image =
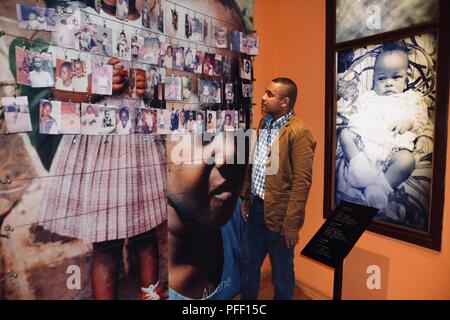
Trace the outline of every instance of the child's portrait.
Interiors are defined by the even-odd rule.
[[[58,90],[69,91],[73,91],[73,85],[72,81],[73,73],[73,67],[71,61],[67,61],[62,59],[57,58],[56,61],[56,77],[55,88]]]
[[[80,134],[81,130],[80,103],[65,102],[61,102],[61,126],[60,130],[62,134]]]

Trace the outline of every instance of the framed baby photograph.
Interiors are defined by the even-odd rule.
[[[448,25],[443,32],[444,19],[441,25],[434,23],[364,37],[340,44],[335,43],[335,30],[328,25],[327,34],[326,121],[324,216],[328,217],[342,201],[379,209],[369,228],[370,231],[440,251],[444,199],[443,194],[445,171],[448,101],[448,56],[449,52],[448,37]],[[334,17],[335,3],[329,3],[328,14]]]

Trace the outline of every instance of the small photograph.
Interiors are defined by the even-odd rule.
[[[180,77],[176,77],[172,76],[170,77],[166,77],[165,80],[165,100],[172,101],[181,101],[182,99],[182,78]]]
[[[134,92],[133,96],[137,98],[144,98],[146,93],[146,87],[147,83],[146,78],[146,72],[145,70],[140,68],[136,68],[135,70],[134,68],[134,79],[135,83],[134,88]]]
[[[28,132],[32,131],[32,127],[30,113],[27,96],[22,96],[18,97],[6,97],[0,98],[4,109],[4,115],[7,131],[9,133],[13,133]]]
[[[73,59],[72,62],[72,68],[73,72],[72,81],[73,90],[76,92],[87,92],[88,86],[87,66],[85,61],[78,59]]]
[[[185,61],[184,67],[184,71],[192,73],[194,72],[195,65],[194,62],[194,56],[193,52],[190,47],[186,47],[184,53],[184,63]]]
[[[61,102],[59,101],[40,100],[39,117],[39,133],[43,134],[56,135],[60,134],[61,122]]]
[[[185,11],[183,7],[177,6],[173,6],[175,5],[166,1],[166,7],[165,9],[167,14],[165,17],[165,26],[164,33],[172,36],[176,36],[178,38],[183,38],[185,33],[185,21],[182,22],[181,19],[185,17]]]
[[[52,56],[46,53],[30,52],[29,50],[28,55],[29,77],[31,87],[35,88],[48,87],[54,87],[54,72]]]
[[[60,134],[80,134],[81,132],[80,106],[78,103],[65,102],[61,102],[61,119]]]
[[[146,98],[150,100],[155,100],[155,93],[157,89],[157,85],[163,83],[163,79],[165,78],[165,69],[146,65],[146,81],[145,98]]]
[[[112,95],[112,84],[113,66],[108,64],[94,64],[92,68],[92,93],[102,95]]]
[[[184,51],[184,47],[180,46],[174,46],[175,57],[174,58],[174,69],[176,70],[183,71],[185,66],[185,60]]]
[[[213,20],[213,45],[218,48],[228,48],[228,32],[227,27],[216,20]]]
[[[219,131],[224,131],[224,129],[223,127],[225,115],[225,111],[222,111],[220,110],[216,112],[216,130]]]
[[[203,65],[205,52],[198,50],[195,52],[194,63],[194,73],[197,74],[203,74]]]
[[[215,54],[209,53],[205,53],[203,64],[203,74],[210,76],[213,76],[214,74],[214,68],[215,58]]]
[[[157,133],[160,134],[169,134],[171,133],[170,126],[171,114],[171,110],[165,109],[158,109],[157,118],[157,122],[158,124],[157,129]]]
[[[203,33],[203,42],[207,45],[213,44],[212,43],[212,18],[210,17],[205,16],[204,18]]]
[[[193,14],[195,15],[185,14],[185,38],[191,41],[199,42],[203,41],[203,20],[201,17],[197,17],[195,13]]]
[[[238,31],[232,31],[230,32],[231,36],[231,40],[230,49],[233,51],[240,52],[240,48],[241,44],[240,45],[241,39],[241,33]]]
[[[97,49],[96,47],[97,45],[96,41],[97,39],[97,25],[93,23],[87,22],[81,23],[81,29],[75,33],[75,49],[82,52],[88,52],[95,53]]]
[[[160,0],[155,0],[154,8],[151,10],[153,11],[155,16],[156,16],[156,30],[162,33],[164,33],[164,8],[161,2],[163,2]]]
[[[56,12],[54,8],[46,8],[30,5],[24,5],[16,4],[17,19],[19,22],[19,28],[24,29],[31,30],[35,30],[56,31]]]
[[[103,135],[114,134],[116,133],[116,109],[114,106],[108,105],[104,105],[100,106],[99,113],[99,134]]]
[[[223,72],[223,56],[219,54],[215,54],[214,69],[214,76],[216,76],[221,77]]]
[[[216,111],[208,110],[206,113],[206,132],[211,133],[216,133],[217,129],[217,115]]]
[[[226,55],[224,55],[223,58],[223,62],[222,73],[223,77],[228,78],[228,79],[231,78],[231,57]]]
[[[153,133],[156,129],[156,122],[157,118],[156,111],[151,109],[147,109],[140,108],[136,109],[136,116],[134,129],[134,133],[139,134],[149,134]]]
[[[15,46],[16,62],[16,80],[17,84],[30,85],[29,70],[29,64],[28,51],[20,47]]]
[[[199,79],[199,84],[198,86],[199,90],[198,92],[200,103],[210,103],[212,99],[211,97],[212,93],[212,81],[208,80]]]
[[[195,117],[194,128],[193,133],[198,134],[200,134],[204,132],[205,130],[205,111],[196,111],[195,113]]]
[[[182,100],[184,101],[188,101],[192,97],[192,93],[193,83],[192,78],[186,77],[182,77]]]
[[[185,113],[186,119],[186,128],[187,132],[192,133],[195,131],[196,113],[195,111],[188,111]]]
[[[184,110],[184,108],[180,110],[178,110],[178,118],[179,120],[178,125],[178,129],[173,133],[186,133],[187,131],[187,121],[189,118],[189,112]]]
[[[200,103],[221,103],[222,99],[221,98],[221,86],[220,82],[211,80],[207,80],[199,79],[199,93]]]
[[[116,30],[115,35],[113,39],[113,56],[123,60],[130,61],[131,61],[131,37],[129,33],[127,33],[123,30]]]
[[[173,69],[174,55],[174,50],[172,45],[170,44],[164,43],[160,46],[159,63],[159,64],[167,69]]]
[[[56,27],[54,32],[52,32],[52,45],[71,49],[75,48],[76,33],[80,28],[80,22],[72,19],[73,15],[60,14],[56,16]]]
[[[145,132],[143,133],[147,133],[151,134],[156,133],[157,129],[157,109],[149,108],[151,109],[143,109],[144,118],[145,124],[146,122],[145,128],[148,128],[148,132],[143,131]]]
[[[238,123],[238,128],[241,130],[246,130],[246,111],[244,110],[240,110],[238,114],[239,118]]]
[[[151,28],[152,26],[152,7],[151,0],[144,0],[144,2],[142,12],[141,22],[143,27],[147,28]]]
[[[133,133],[134,132],[133,125],[134,120],[133,116],[134,112],[133,108],[126,106],[121,106],[120,108],[116,110],[116,131],[118,135],[128,135]]]
[[[81,106],[81,134],[88,135],[98,135],[100,126],[100,109],[101,105],[96,104],[82,103]]]
[[[55,89],[59,90],[68,91],[73,91],[73,85],[72,81],[73,73],[72,62],[70,61],[65,60],[57,58],[56,61],[56,76]]]
[[[128,19],[129,9],[129,0],[117,0],[116,5],[116,17],[119,19],[124,20]]]
[[[253,88],[251,84],[242,84],[242,96],[245,98],[249,98],[253,97]]]
[[[136,35],[132,35],[131,40],[131,56],[133,61],[143,61],[144,51],[144,37],[140,36]]]
[[[223,131],[233,131],[237,128],[237,124],[238,118],[237,120],[236,112],[233,110],[226,110],[224,114],[223,127]]]
[[[258,55],[259,53],[259,39],[257,35],[251,34],[245,34],[241,32],[240,35],[240,46],[239,51],[246,54],[251,55]]]
[[[113,34],[112,29],[105,26],[98,25],[97,27],[95,43],[96,42],[95,54],[96,53],[103,56],[112,56],[113,54],[112,50]]]
[[[225,85],[224,90],[225,102],[227,105],[232,104],[235,102],[234,84],[231,82],[226,82]]]
[[[222,103],[222,83],[218,81],[213,80],[212,83],[212,103]]]
[[[159,65],[158,56],[159,58],[160,46],[160,41],[158,37],[145,37],[144,40],[144,44],[142,61],[147,64],[158,65]]]
[[[243,58],[241,58],[240,61],[240,74],[242,79],[251,80],[252,75],[252,67],[251,60]]]
[[[180,111],[173,108],[171,110],[170,124],[170,128],[171,132],[178,132],[179,126],[179,115]]]

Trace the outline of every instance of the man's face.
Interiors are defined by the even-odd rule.
[[[283,108],[287,107],[287,99],[285,96],[285,91],[282,84],[271,82],[267,88],[261,100],[261,108],[263,112],[268,113],[275,113],[280,112]]]

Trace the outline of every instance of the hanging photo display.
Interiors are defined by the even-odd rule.
[[[199,141],[205,133],[213,134],[219,131],[232,131],[243,127],[240,114],[234,108],[249,101],[236,101],[239,72],[237,60],[240,54],[229,51],[229,28],[246,28],[240,15],[244,10],[244,5],[199,6],[195,0],[179,4],[164,0],[95,0],[91,1],[60,1],[57,6],[48,1],[39,1],[57,8],[45,8],[34,5],[16,5],[17,21],[5,20],[5,31],[18,26],[26,41],[14,39],[9,49],[9,41],[5,41],[5,53],[11,55],[4,66],[5,75],[12,70],[20,97],[2,97],[2,132],[12,134],[28,131],[25,151],[33,150],[32,159],[42,161],[29,172],[49,179],[36,179],[38,194],[23,199],[39,199],[39,203],[30,214],[15,221],[38,227],[15,237],[36,259],[22,272],[11,259],[12,255],[4,257],[10,247],[1,245],[0,256],[6,267],[19,271],[19,278],[29,271],[29,280],[21,290],[13,278],[0,281],[7,298],[58,299],[96,299],[102,281],[94,281],[100,248],[109,248],[108,242],[113,241],[120,247],[111,259],[110,269],[120,260],[117,279],[112,281],[107,293],[113,295],[127,287],[126,297],[134,299],[199,299],[228,299],[239,293],[238,260],[239,241],[231,242],[229,236],[239,240],[243,220],[236,209],[240,206],[237,188],[233,186],[233,199],[223,210],[211,209],[213,216],[221,210],[227,217],[206,227],[218,235],[218,250],[233,253],[219,256],[221,262],[214,266],[223,279],[204,278],[200,289],[172,266],[166,251],[168,240],[160,237],[168,229],[153,230],[167,222],[167,194],[176,194],[165,166],[172,161],[164,150],[170,139],[160,136],[185,133]],[[50,264],[57,283],[67,276],[68,263],[79,265],[88,287],[81,290],[70,290],[45,280],[42,276]],[[139,240],[146,249],[151,248],[161,256],[145,265],[160,271],[153,282],[141,283],[138,270],[141,264],[134,247]],[[194,293],[179,287],[166,276],[169,272],[196,289]],[[44,231],[56,239],[43,242],[36,240]],[[181,215],[187,208],[183,201],[174,214]],[[202,151],[212,144],[211,140],[197,146]],[[206,212],[205,208],[195,204],[196,213]],[[58,241],[59,245],[51,248],[47,243]],[[188,211],[187,218],[197,221]],[[229,110],[223,111],[223,101]],[[227,287],[220,288],[221,283],[227,283]],[[176,169],[184,176],[185,170]],[[206,236],[204,243],[212,241]],[[204,258],[211,259],[208,252]]]

